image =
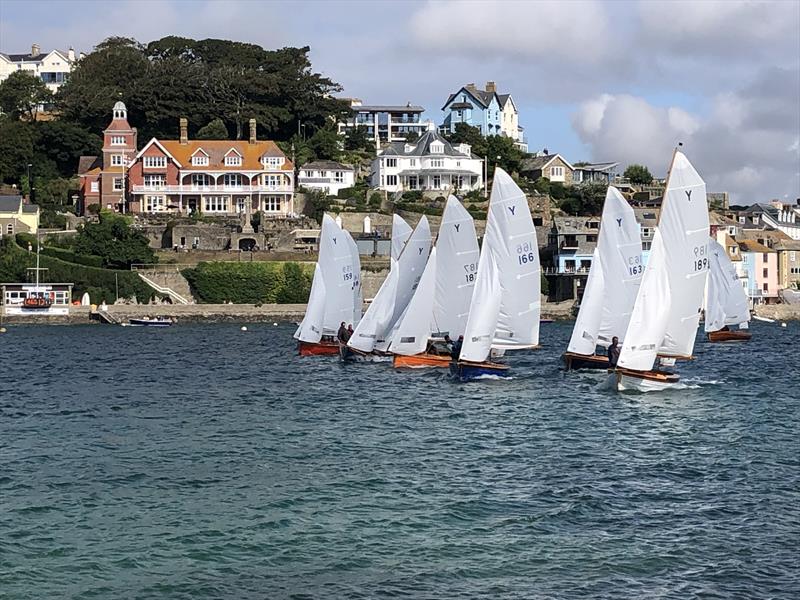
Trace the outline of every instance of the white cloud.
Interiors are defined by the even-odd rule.
[[[679,141],[684,143],[685,151],[708,184],[711,191],[729,191],[734,202],[748,204],[773,198],[800,197],[800,186],[796,175],[800,166],[798,135],[800,131],[800,112],[795,94],[770,96],[769,111],[764,110],[764,92],[776,78],[788,82],[787,90],[800,81],[800,72],[768,70],[757,78],[758,85],[751,85],[734,92],[721,93],[714,99],[707,115],[694,115],[676,106],[658,107],[641,97],[605,94],[581,104],[573,119],[573,127],[585,144],[589,145],[594,160],[619,160],[622,164],[643,163],[655,174],[664,175],[671,150]],[[780,127],[774,127],[774,112],[780,115]]]
[[[414,40],[424,48],[457,55],[479,56],[483,58],[510,57],[518,59],[548,61],[566,60],[571,63],[599,63],[612,54],[615,43],[609,31],[609,19],[603,4],[592,0],[565,2],[546,0],[535,2],[498,2],[481,0],[467,3],[454,0],[427,3],[411,17],[411,30]]]

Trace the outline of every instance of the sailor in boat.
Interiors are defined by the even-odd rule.
[[[618,345],[618,336],[613,336],[611,345],[610,345],[607,350],[609,366],[611,368],[615,368],[617,364],[619,357],[620,353],[620,349]]]
[[[348,340],[348,332],[345,321],[341,322],[341,323],[337,333],[337,339],[341,344],[346,344]]]
[[[451,354],[453,360],[459,360],[462,346],[463,346],[463,335],[460,335],[457,341],[453,344]]]
[[[346,341],[349,341],[352,336],[354,332],[354,329],[352,324],[353,323],[349,324],[347,328],[347,332]]]

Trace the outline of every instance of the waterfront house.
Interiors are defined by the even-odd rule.
[[[738,242],[742,257],[743,264],[748,276],[748,295],[754,304],[764,303],[768,304],[777,302],[779,295],[779,285],[777,253],[772,249],[754,240],[743,240]]]
[[[597,243],[600,225],[600,217],[554,217],[547,239],[547,252],[552,256],[552,266],[544,269],[547,274],[556,276],[552,279],[554,285],[551,294],[557,301],[574,298],[581,299]]]
[[[569,186],[573,181],[573,177],[574,167],[565,159],[559,154],[546,154],[523,160],[520,170],[520,174],[531,181],[535,181],[540,178],[545,178],[552,182],[562,183]]]
[[[382,144],[407,140],[408,134],[415,134],[411,137],[419,137],[429,130],[434,128],[434,124],[430,121],[423,121],[422,116],[425,110],[422,106],[413,105],[409,102],[405,105],[364,105],[360,99],[350,99],[351,115],[348,119],[338,124],[338,131],[340,135],[346,135],[347,131],[359,127],[364,128],[377,149]]]
[[[460,88],[456,93],[450,94],[441,110],[445,113],[441,130],[445,133],[454,133],[459,122],[477,128],[483,136],[499,135],[503,133],[504,119],[499,97],[496,92],[496,88],[494,82],[488,82],[485,90],[478,89],[474,83],[470,83]],[[509,112],[516,109],[511,100],[508,108]],[[509,119],[507,127],[512,127],[513,117]],[[506,101],[510,101],[510,96]]]
[[[39,225],[39,206],[24,202],[20,195],[0,195],[0,237],[7,236],[12,236],[18,233],[29,233],[33,234],[37,233]]]
[[[336,195],[341,189],[354,186],[355,180],[355,171],[352,166],[328,160],[321,160],[304,164],[299,171],[297,182],[301,188],[321,190],[330,195]]]
[[[435,131],[428,131],[416,142],[394,142],[379,151],[372,164],[371,186],[389,192],[411,190],[434,191],[441,190],[443,195],[448,192],[479,190],[483,185],[483,159],[473,154],[468,144],[459,144],[453,145]]]
[[[53,50],[47,53],[42,53],[40,44],[32,44],[30,53],[10,54],[0,53],[0,83],[14,72],[21,71],[26,71],[42,80],[50,91],[55,93],[58,89],[68,78],[69,74],[74,67],[78,59],[74,50],[71,46],[67,51]]]
[[[575,163],[573,166],[572,181],[574,184],[587,183],[596,183],[611,184],[617,176],[616,170],[619,164],[618,162],[606,162],[602,163]]]
[[[796,205],[784,204],[778,201],[774,201],[768,204],[756,204],[739,213],[746,218],[752,219],[754,224],[762,223],[787,234],[791,239],[800,240],[800,204]]]

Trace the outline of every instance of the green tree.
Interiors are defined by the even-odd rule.
[[[228,140],[228,131],[222,119],[216,118],[203,127],[198,130],[195,136],[196,139],[207,140]]]
[[[357,126],[347,130],[344,140],[344,149],[348,151],[367,151],[374,150],[374,141],[370,138],[367,127]]]
[[[0,109],[15,119],[24,118],[34,121],[40,105],[52,102],[52,95],[42,80],[27,71],[14,71],[0,85]]]
[[[151,263],[155,261],[155,254],[149,246],[147,238],[142,234],[131,227],[127,218],[107,211],[101,211],[98,223],[87,223],[79,230],[75,244],[75,253],[83,255],[94,255],[103,258],[104,266],[112,268],[130,268],[131,264],[138,263]]]
[[[34,150],[39,157],[45,157],[51,160],[60,177],[69,177],[74,175],[79,158],[84,155],[99,155],[102,147],[102,139],[99,135],[95,134],[76,124],[61,120],[54,121],[38,122],[34,124],[35,134]]]
[[[307,144],[313,153],[316,159],[329,160],[338,160],[341,155],[341,138],[335,129],[331,126],[327,126],[316,131],[308,140]]]
[[[471,145],[471,151],[478,156],[487,160],[487,165],[489,177],[493,176],[495,166],[499,166],[510,173],[518,172],[525,154],[516,147],[512,139],[504,136],[482,136],[478,128],[462,123],[457,123],[454,132],[444,135],[452,144],[464,143]]]
[[[420,138],[419,134],[415,131],[409,131],[405,136],[406,142],[411,143],[415,142]]]
[[[32,163],[34,158],[34,151],[35,133],[30,123],[26,123],[12,118],[8,115],[0,115],[0,180],[8,184],[21,184],[23,176],[27,179],[27,165]]]
[[[631,164],[624,170],[624,177],[628,179],[632,183],[642,185],[647,185],[652,182],[653,178],[648,168],[645,166],[637,164]]]

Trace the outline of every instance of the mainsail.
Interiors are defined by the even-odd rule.
[[[343,230],[350,254],[350,271],[353,275],[352,280],[352,292],[353,302],[352,306],[353,310],[352,319],[348,320],[348,323],[352,323],[354,327],[358,324],[361,319],[363,302],[362,295],[360,258],[358,246],[348,231]]]
[[[627,201],[615,187],[609,186],[604,204],[598,241],[580,308],[568,350],[579,354],[593,355],[597,345],[608,346],[615,335],[622,340],[627,328],[644,271],[639,228],[634,212]]]
[[[541,275],[536,234],[525,195],[508,174],[496,167],[493,183],[485,234],[478,264],[477,278],[466,326],[464,343],[460,359],[482,363],[488,358],[490,349],[508,350],[535,347],[539,339],[540,295]]]
[[[396,354],[411,355],[422,353],[426,350],[431,333],[430,316],[436,290],[437,262],[437,249],[433,248],[424,271],[414,294],[391,336],[390,350]]]
[[[391,259],[398,260],[404,246],[411,235],[413,230],[411,226],[403,219],[398,214],[393,214],[391,245]]]
[[[326,295],[323,275],[319,263],[315,264],[315,270],[305,315],[294,335],[294,338],[304,342],[317,343],[321,340],[322,334],[322,325],[325,313],[325,299]]]
[[[746,324],[750,319],[748,300],[734,267],[723,246],[712,238],[709,243],[711,261],[706,295],[705,332],[718,331],[727,325]]]
[[[651,370],[658,355],[677,357],[692,356],[710,261],[708,239],[709,224],[705,184],[686,157],[681,152],[675,151],[663,201],[659,224],[655,234],[649,259],[622,347],[618,366],[643,371]]]

